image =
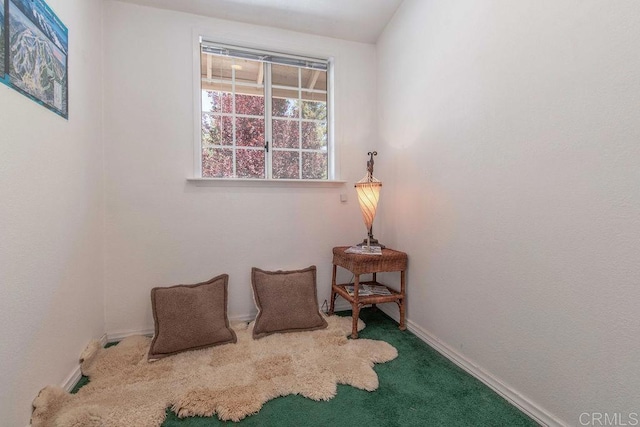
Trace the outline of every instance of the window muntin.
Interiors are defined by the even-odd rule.
[[[201,137],[200,152],[202,177],[225,178],[282,179],[328,180],[330,170],[329,111],[327,77],[328,62],[295,57],[280,57],[264,52],[247,51],[211,45],[203,42],[201,46],[200,63],[201,85]]]

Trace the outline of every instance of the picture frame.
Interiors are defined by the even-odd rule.
[[[0,29],[3,47],[0,51],[0,59],[3,65],[2,82],[64,118],[68,120],[68,29],[57,16],[44,0],[3,0],[2,26]]]
[[[8,39],[5,35],[6,21],[8,21],[7,11],[8,9],[8,0],[0,0],[3,2],[0,6],[0,82],[7,84],[6,77],[8,67],[8,63],[6,55],[7,47],[8,43]]]

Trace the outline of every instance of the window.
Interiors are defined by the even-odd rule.
[[[200,41],[201,136],[199,149],[201,176],[205,178],[233,178],[286,180],[327,180],[331,178],[331,141],[329,127],[331,113],[328,100],[328,61],[227,46]]]

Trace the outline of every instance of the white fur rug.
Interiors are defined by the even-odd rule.
[[[252,324],[232,325],[238,337],[238,343],[183,353],[151,363],[146,360],[151,338],[140,336],[126,338],[117,345],[104,349],[96,342],[92,342],[83,353],[81,360],[82,373],[91,379],[77,394],[70,394],[58,387],[49,386],[43,389],[33,403],[32,427],[53,426],[59,427],[78,426],[160,426],[165,418],[165,411],[168,406],[180,417],[217,415],[221,420],[238,421],[259,411],[264,403],[279,396],[298,394],[314,400],[328,400],[335,396],[338,382],[369,391],[378,389],[378,378],[373,368],[374,364],[393,360],[397,355],[397,350],[387,342],[363,339],[353,340],[346,339],[351,331],[351,317],[332,316],[327,318],[328,329],[309,332],[276,334],[257,340],[251,339]]]

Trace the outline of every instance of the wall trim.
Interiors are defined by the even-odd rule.
[[[152,336],[154,333],[154,329],[149,328],[147,329],[131,330],[119,331],[108,333],[103,336],[104,342],[102,342],[103,347],[107,343],[117,342],[129,336],[140,335]],[[249,322],[254,320],[257,313],[251,313],[242,315],[230,316],[229,319],[230,323],[239,322]],[[351,310],[351,305],[345,301],[336,301],[335,308],[335,312],[342,311]],[[326,314],[326,311],[320,306],[321,311]]]
[[[146,328],[148,329],[131,330],[119,331],[106,334],[106,342],[110,343],[117,342],[127,337],[135,335],[140,335],[153,336],[154,332],[154,328]],[[246,314],[242,315],[230,316],[229,319],[230,323],[239,322],[249,322],[255,319],[256,313],[252,314]]]
[[[118,342],[127,337],[137,335],[152,336],[154,333],[154,329],[143,329],[139,330],[133,330],[121,331],[107,334],[107,343],[111,343]]]
[[[447,344],[443,342],[429,331],[421,327],[411,320],[407,319],[407,329],[428,345],[459,367],[486,385],[510,403],[529,416],[536,422],[544,426],[553,427],[565,427],[566,425],[553,415],[537,404],[508,385],[503,382],[496,376],[482,368],[466,357],[458,352]],[[399,321],[399,315],[379,307],[382,311],[397,322]]]
[[[71,392],[82,376],[80,364],[78,364],[63,382],[61,385],[62,388],[69,393]]]
[[[66,392],[71,392],[82,376],[81,368],[79,363],[71,372],[62,383],[61,386]],[[107,334],[103,334],[98,340],[102,346],[106,345],[107,341]]]
[[[345,311],[352,310],[352,307],[350,303],[345,300],[340,300],[335,302],[334,311],[335,312]]]

